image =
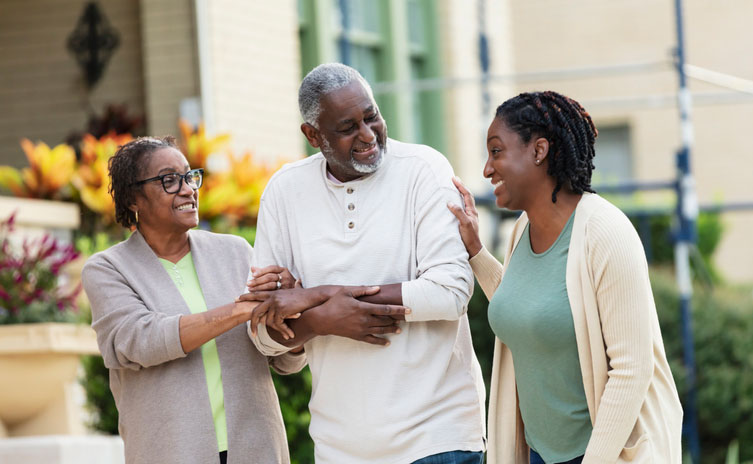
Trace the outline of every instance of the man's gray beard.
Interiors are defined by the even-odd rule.
[[[361,163],[357,161],[352,157],[347,164],[337,162],[333,154],[333,150],[327,138],[322,136],[322,142],[321,151],[327,160],[328,162],[337,164],[341,167],[347,168],[349,167],[361,174],[371,174],[378,170],[383,161],[386,150],[386,143],[384,147],[377,142],[378,151],[377,156],[378,157],[373,163]]]
[[[351,164],[356,171],[363,174],[370,174],[378,170],[384,160],[385,148],[377,143],[378,150],[377,155],[377,159],[373,162],[368,164],[364,163],[357,162],[355,159],[351,158]]]

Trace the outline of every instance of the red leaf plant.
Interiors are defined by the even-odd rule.
[[[0,324],[43,322],[67,322],[72,321],[77,308],[75,299],[82,289],[80,283],[72,289],[66,288],[64,276],[60,274],[63,267],[77,258],[79,254],[72,245],[63,243],[48,235],[33,239],[23,239],[20,247],[14,246],[12,235],[15,229],[15,213],[0,223]]]

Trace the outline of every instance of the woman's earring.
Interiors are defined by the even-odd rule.
[[[138,211],[135,211],[135,218],[137,225],[139,221],[138,212]]]
[[[537,159],[535,162],[536,165],[540,165],[541,163],[541,159]]]

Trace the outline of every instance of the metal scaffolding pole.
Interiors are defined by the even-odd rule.
[[[490,76],[490,61],[489,46],[486,31],[486,0],[478,0],[477,6],[478,22],[478,28],[479,32],[478,39],[479,64],[481,69],[481,89],[482,111],[482,122],[481,127],[485,127],[486,120],[489,116],[491,108],[491,101],[489,88]],[[483,129],[484,139],[486,131]]]
[[[696,375],[692,326],[692,287],[690,265],[690,251],[696,240],[696,220],[698,213],[698,205],[693,178],[691,172],[691,150],[693,139],[693,128],[690,114],[691,110],[691,95],[687,85],[685,70],[685,57],[682,6],[682,0],[675,0],[677,42],[676,55],[676,66],[679,79],[678,104],[681,122],[682,146],[677,154],[677,225],[675,249],[675,262],[676,274],[680,295],[680,310],[681,314],[684,362],[687,374],[687,394],[685,402],[683,433],[686,439],[693,463],[698,463],[700,458],[700,448],[697,423],[696,400]]]

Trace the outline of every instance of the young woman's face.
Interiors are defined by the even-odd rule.
[[[487,145],[488,157],[484,169],[484,177],[489,178],[493,186],[497,206],[511,210],[525,210],[533,192],[541,186],[541,174],[546,172],[546,168],[542,164],[542,157],[537,158],[536,144],[537,139],[533,139],[528,143],[524,143],[518,134],[507,127],[502,118],[496,117],[489,127],[487,137]]]

